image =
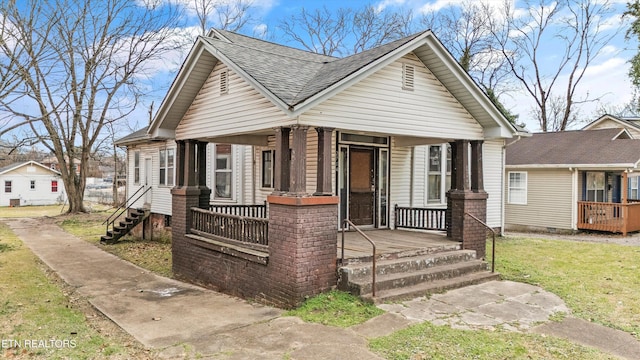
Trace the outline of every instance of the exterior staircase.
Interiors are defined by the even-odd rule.
[[[376,280],[375,297],[372,296],[372,271],[373,265],[371,257],[362,259],[350,259],[349,263],[338,268],[338,288],[370,301],[377,303],[392,301],[405,300],[492,280],[499,279],[499,274],[488,271],[487,265],[484,261],[476,259],[476,253],[472,250],[448,250],[433,252],[433,249],[421,249],[408,252],[401,252],[376,256]]]
[[[115,222],[109,222],[107,225],[106,235],[102,235],[100,239],[100,243],[105,244],[114,244],[122,237],[126,235],[134,228],[149,216],[149,211],[145,211],[144,209],[136,209],[130,208],[123,221],[119,221],[116,226]]]

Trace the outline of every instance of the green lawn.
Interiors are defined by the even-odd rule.
[[[52,275],[47,274],[45,266],[41,264],[34,254],[20,241],[6,225],[0,223],[0,340],[5,340],[0,345],[0,358],[33,359],[117,359],[136,358],[142,350],[134,348],[132,343],[126,346],[126,336],[118,332],[116,326],[115,337],[105,336],[105,328],[92,327],[81,308],[90,306],[85,300],[77,298],[71,293],[72,289],[65,290],[63,284]],[[97,324],[99,315],[95,314],[93,319]]]
[[[496,250],[496,269],[504,279],[537,285],[561,297],[572,311],[574,316],[628,332],[636,336],[640,333],[640,277],[638,273],[640,262],[640,247],[594,243],[576,242],[561,240],[547,240],[531,238],[502,238],[497,241]]]

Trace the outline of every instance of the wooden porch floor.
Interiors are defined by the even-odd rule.
[[[453,241],[446,237],[445,232],[424,232],[401,230],[392,230],[387,229],[383,230],[362,230],[376,245],[376,250],[378,255],[421,249],[431,248],[435,251],[460,249],[460,243]],[[349,259],[369,257],[372,255],[372,247],[370,243],[358,233],[354,231],[347,231],[345,234],[345,248],[344,253],[345,259]],[[341,250],[342,232],[338,231],[338,258],[341,258]]]

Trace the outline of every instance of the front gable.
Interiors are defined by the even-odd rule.
[[[190,138],[211,139],[227,135],[237,135],[240,128],[247,133],[270,127],[275,124],[285,125],[291,123],[289,117],[278,107],[242,77],[220,61],[213,69],[176,128],[176,139],[186,139]],[[221,84],[221,76],[226,80]],[[266,137],[263,144],[266,145]]]
[[[440,139],[452,139],[456,138],[483,139],[483,128],[438,79],[418,58],[414,53],[410,53],[379,70],[305,112],[300,117],[300,124],[312,126],[325,126],[339,128],[347,128],[360,131],[375,132],[400,136],[407,135],[418,137]],[[408,88],[404,82],[406,71],[412,72],[413,87]]]

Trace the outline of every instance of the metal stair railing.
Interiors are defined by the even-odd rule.
[[[492,235],[492,255],[491,272],[494,273],[495,271],[495,247],[496,235],[496,231],[484,222],[477,217],[465,211],[465,215],[467,215],[482,225],[487,229],[491,231]]]
[[[126,200],[120,205],[118,207],[101,225],[106,225],[106,233],[109,233],[110,226],[113,230],[113,225],[122,214],[129,210],[131,206],[126,204],[132,204],[136,202],[149,191],[153,188],[151,186],[147,187],[143,185]],[[134,199],[132,198],[137,197]],[[142,191],[142,193],[139,192]]]
[[[344,219],[342,228],[341,251],[341,264],[345,263],[344,262],[344,250],[345,234],[346,224],[352,227],[372,245],[372,251],[373,255],[372,260],[372,297],[375,297],[376,283],[376,245],[374,241],[370,239],[367,235],[348,219]]]

